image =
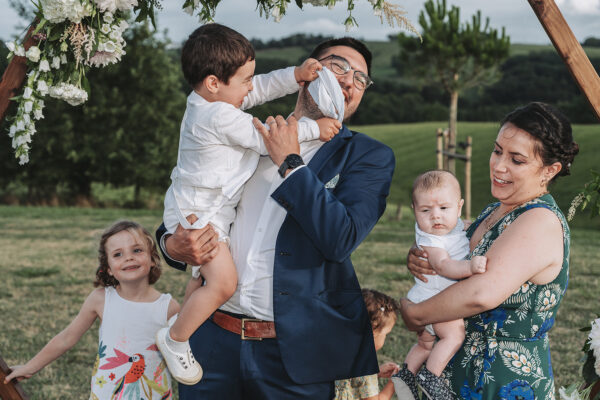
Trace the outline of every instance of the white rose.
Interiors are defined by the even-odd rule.
[[[32,46],[27,50],[26,55],[26,56],[30,61],[34,62],[38,62],[40,58],[41,53],[39,48],[36,46]]]
[[[32,111],[33,107],[33,101],[26,101],[24,104],[24,109],[26,113],[30,113]]]
[[[33,89],[31,87],[27,87],[24,89],[23,98],[26,99],[30,99],[33,93]]]
[[[47,72],[50,71],[50,66],[49,62],[45,59],[42,59],[39,66],[39,71],[43,72]]]

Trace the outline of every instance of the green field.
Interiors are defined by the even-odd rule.
[[[0,327],[0,354],[12,365],[23,362],[34,355],[48,340],[66,326],[77,313],[82,302],[91,290],[96,264],[97,243],[102,230],[113,221],[124,218],[136,220],[152,231],[160,222],[162,211],[66,208],[18,207],[0,206],[0,248],[4,251],[0,263],[0,313],[2,320]],[[435,166],[435,130],[444,123],[430,123],[359,127],[365,132],[385,142],[393,148],[398,159],[388,209],[374,230],[352,256],[362,285],[384,291],[397,298],[402,297],[412,285],[412,279],[405,269],[405,256],[413,240],[414,220],[408,206],[408,188],[417,173]],[[557,386],[566,385],[576,379],[579,373],[580,349],[586,335],[576,329],[584,326],[599,313],[598,291],[600,276],[598,219],[589,222],[580,216],[572,231],[571,281],[554,328],[550,335]],[[87,398],[91,371],[97,348],[97,323],[71,351],[23,385],[33,400]],[[460,123],[459,128],[460,141],[467,135],[473,136],[474,146],[473,188],[474,214],[490,200],[487,161],[497,129],[494,123]],[[573,165],[573,176],[561,179],[553,190],[563,208],[589,177],[589,169],[596,166],[593,152],[600,138],[597,126],[575,126],[575,138],[583,149]],[[381,361],[401,361],[415,339],[399,322],[379,355]],[[172,293],[178,299],[182,298],[187,275],[165,267],[164,274],[157,284],[158,290]],[[403,205],[403,218],[398,222],[395,217],[398,203]]]

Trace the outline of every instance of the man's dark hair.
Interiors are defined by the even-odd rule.
[[[312,52],[309,57],[317,59],[321,58],[321,57],[328,48],[336,46],[344,46],[349,47],[355,50],[361,54],[365,60],[367,67],[367,74],[370,75],[371,64],[372,58],[372,54],[365,44],[358,40],[350,37],[342,37],[344,38],[333,39],[325,41],[319,44]]]
[[[182,49],[181,61],[183,74],[187,82],[193,87],[204,80],[208,75],[214,75],[221,81],[227,84],[236,71],[247,62],[255,59],[255,54],[253,46],[244,36],[232,29],[220,24],[212,23],[202,26],[194,31],[187,39]]]

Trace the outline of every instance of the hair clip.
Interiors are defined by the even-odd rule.
[[[385,307],[381,306],[383,307],[380,307],[380,309],[383,313],[385,311]]]

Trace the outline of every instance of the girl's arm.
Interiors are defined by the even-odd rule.
[[[446,250],[442,248],[436,247],[422,246],[429,256],[429,263],[440,276],[452,279],[461,279],[466,278],[476,273],[481,273],[485,272],[486,258],[481,256],[476,256],[469,260],[455,260],[451,258]]]
[[[559,273],[562,265],[563,251],[563,236],[561,223],[553,212],[544,208],[535,208],[524,213],[513,222],[492,245],[486,255],[488,260],[486,273],[474,275],[449,287],[437,295],[419,304],[414,304],[406,300],[402,300],[402,316],[409,329],[417,330],[423,325],[468,317],[498,306],[528,280],[538,284],[544,284],[553,280]]]
[[[66,352],[77,343],[82,336],[92,325],[97,317],[101,316],[104,300],[104,288],[100,288],[93,291],[87,298],[78,314],[66,328],[54,337],[43,347],[41,351],[24,365],[17,366],[13,368],[13,372],[5,378],[5,384],[14,378],[18,380],[29,378],[43,368]]]

